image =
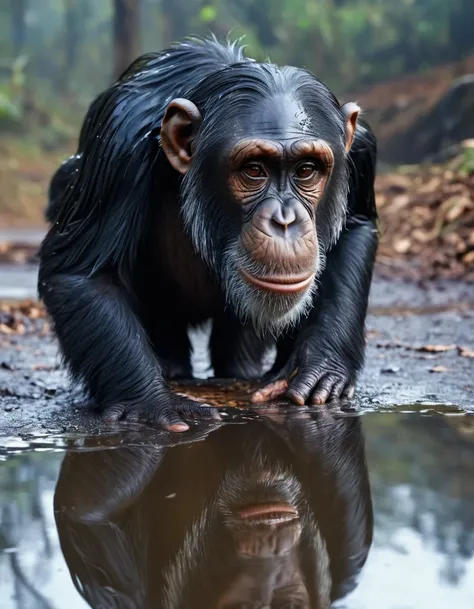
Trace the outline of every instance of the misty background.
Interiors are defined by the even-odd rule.
[[[244,36],[249,54],[260,60],[268,58],[277,63],[307,67],[328,84],[338,95],[355,92],[360,93],[376,83],[450,62],[460,62],[474,51],[474,1],[465,0],[307,0],[0,0],[0,44],[1,64],[0,117],[3,122],[25,119],[28,114],[39,114],[45,122],[56,112],[68,121],[81,120],[80,109],[84,110],[92,97],[114,80],[133,59],[141,53],[160,50],[170,43],[191,34],[205,36],[212,32],[219,38]],[[458,74],[467,72],[460,64]],[[77,108],[77,116],[70,115]]]
[[[188,35],[207,36],[212,32],[221,40],[243,38],[248,56],[307,68],[328,84],[341,102],[356,100],[377,135],[379,152],[378,177],[376,185],[382,240],[379,256],[389,262],[389,273],[393,273],[392,259],[418,257],[431,275],[474,277],[474,0],[255,0],[0,0],[0,260],[26,260],[2,242],[39,241],[45,229],[43,214],[51,175],[65,158],[75,152],[78,133],[89,103],[99,92],[109,87],[136,57],[143,53],[159,51]],[[13,227],[41,229],[31,235],[13,233]]]

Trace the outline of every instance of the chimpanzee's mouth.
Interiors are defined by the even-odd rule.
[[[277,503],[275,504],[261,504],[245,506],[240,507],[237,512],[238,518],[242,521],[257,524],[272,524],[276,525],[290,522],[296,520],[299,518],[297,510],[288,504]]]
[[[242,268],[240,270],[245,280],[258,288],[268,291],[283,294],[289,294],[301,292],[307,289],[313,282],[315,275],[313,272],[304,274],[294,275],[285,275],[266,277],[257,277],[251,274]]]

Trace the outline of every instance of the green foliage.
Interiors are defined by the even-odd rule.
[[[26,55],[22,55],[14,59],[11,70],[11,82],[12,86],[16,89],[21,89],[24,87],[26,80],[26,74],[25,70],[28,63],[28,58]]]
[[[7,76],[4,82],[0,83],[0,124],[3,128],[16,127],[20,124],[23,118],[23,103],[24,89],[26,82],[26,76],[25,69],[29,59],[25,56],[20,56],[13,61],[11,65],[7,64],[3,66]]]
[[[215,8],[211,5],[206,5],[201,9],[200,14],[200,19],[205,23],[209,23],[215,21],[215,20],[217,16],[217,12]]]
[[[278,63],[303,66],[313,71],[339,93],[410,71],[421,70],[445,61],[458,59],[474,51],[473,23],[474,19],[474,2],[470,0],[354,0],[140,0],[142,50],[146,52],[159,50],[171,42],[190,34],[208,35],[211,30],[222,40],[229,32],[233,38],[244,34],[249,53],[260,59],[268,58]],[[0,3],[0,54],[12,65],[18,52],[18,39],[25,40],[20,54],[30,57],[30,63],[22,68],[20,63],[14,77],[16,87],[23,88],[26,77],[35,90],[45,96],[41,103],[54,103],[59,97],[78,102],[82,108],[100,90],[111,82],[113,67],[112,24],[114,1],[71,0],[30,0],[22,23],[15,18],[11,2]],[[13,116],[17,102],[3,93],[2,112]],[[71,54],[71,23],[73,24],[74,44]]]
[[[467,146],[463,148],[459,170],[460,175],[466,177],[474,174],[474,145],[470,146]]]
[[[21,108],[10,99],[8,93],[0,89],[0,121],[5,122],[9,122],[16,123],[20,121],[22,117],[22,112]]]

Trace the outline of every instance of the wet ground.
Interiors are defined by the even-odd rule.
[[[213,607],[222,609],[274,607],[324,608],[331,602],[348,609],[473,609],[474,592],[474,417],[438,407],[439,414],[422,409],[407,415],[396,412],[371,412],[361,416],[332,412],[304,413],[262,412],[257,419],[244,415],[220,427],[197,427],[187,436],[168,438],[147,429],[92,437],[52,435],[37,437],[2,450],[0,466],[0,596],[2,609],[100,608]]]
[[[394,280],[376,279],[373,284],[367,325],[368,333],[367,360],[353,405],[363,411],[384,407],[441,404],[474,411],[474,284],[447,281],[422,285]],[[77,407],[78,396],[71,394],[66,376],[60,366],[57,345],[49,332],[37,331],[27,325],[21,332],[2,333],[0,323],[0,436],[13,437],[53,431],[66,432],[90,432],[102,429],[99,422],[86,411]],[[36,267],[32,265],[4,265],[0,270],[0,299],[34,297],[36,293]],[[240,386],[236,397],[233,385],[230,392],[222,384],[213,382],[211,393],[199,387],[199,393],[219,404],[235,404],[236,399],[247,404],[246,386]],[[205,379],[212,374],[206,352],[207,335],[205,331],[193,334],[195,376]]]

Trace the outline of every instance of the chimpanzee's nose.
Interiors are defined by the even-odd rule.
[[[292,206],[286,206],[278,205],[274,211],[270,219],[271,225],[272,230],[278,235],[286,232],[289,227],[297,221],[296,214]]]

